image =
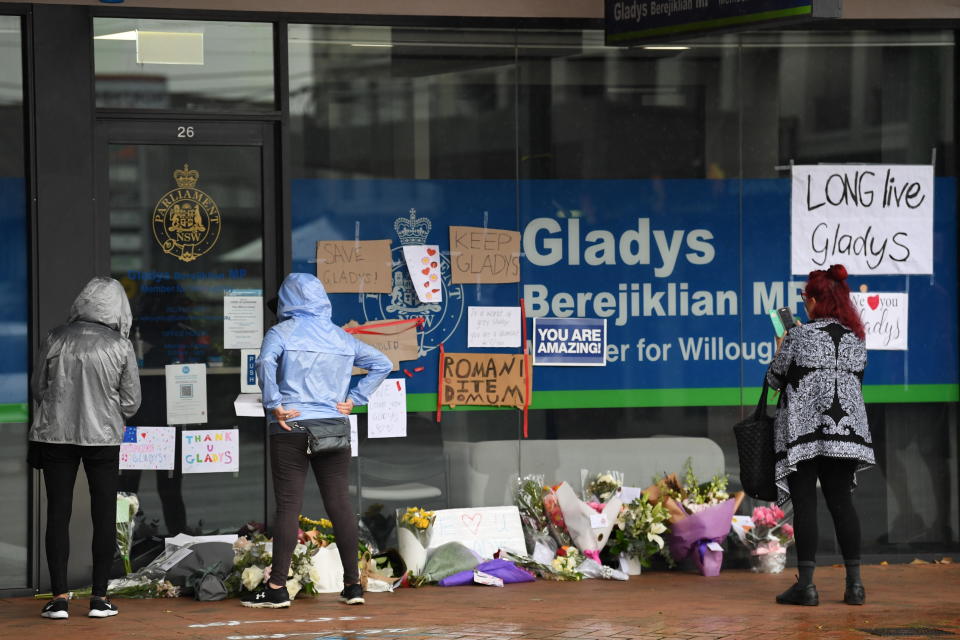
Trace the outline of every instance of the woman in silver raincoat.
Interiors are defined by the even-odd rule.
[[[73,303],[67,323],[53,329],[46,337],[35,365],[31,383],[34,402],[34,414],[29,436],[32,451],[31,462],[42,469],[47,495],[46,551],[54,599],[43,608],[41,616],[54,619],[67,618],[67,564],[69,553],[69,529],[75,480],[81,460],[89,483],[93,526],[93,575],[89,617],[109,617],[117,614],[117,608],[106,599],[108,576],[115,549],[115,520],[120,446],[126,419],[135,414],[142,402],[135,350],[128,338],[132,318],[128,299],[120,283],[110,278],[96,277],[87,284]]]

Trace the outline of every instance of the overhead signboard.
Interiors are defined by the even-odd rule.
[[[744,28],[755,28],[820,17],[840,17],[842,0],[605,0],[605,33],[607,46],[624,46],[677,36],[688,36]]]

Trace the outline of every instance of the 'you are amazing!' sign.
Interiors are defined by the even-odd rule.
[[[929,274],[933,273],[933,227],[934,181],[933,167],[929,165],[799,165],[793,167],[791,210],[791,265],[793,274],[803,274],[838,263],[844,264],[849,273],[862,275]]]

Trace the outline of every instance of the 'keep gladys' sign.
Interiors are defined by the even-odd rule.
[[[513,406],[521,409],[528,404],[526,370],[523,354],[498,354],[446,353],[443,357],[443,404],[453,407],[460,405],[489,406]]]
[[[455,284],[496,283],[514,283],[520,281],[520,233],[515,231],[462,226],[450,226],[450,242],[451,281]]]
[[[931,165],[798,165],[793,167],[791,209],[791,273],[804,274],[838,263],[844,264],[850,274],[871,275],[896,274],[931,274],[933,270],[933,235],[934,173]]]
[[[859,313],[866,332],[866,346],[868,350],[908,350],[908,293],[865,293],[853,292],[850,299]]]
[[[316,259],[317,263],[317,278],[320,279],[328,293],[358,292],[369,293],[389,293],[392,289],[391,275],[392,261],[389,240],[377,240],[373,241],[317,241]]]

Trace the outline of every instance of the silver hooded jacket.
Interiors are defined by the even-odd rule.
[[[137,363],[133,347],[128,338],[132,317],[128,299],[122,285],[112,278],[96,277],[87,284],[73,303],[67,323],[51,330],[43,344],[31,380],[34,403],[34,416],[28,439],[39,442],[93,446],[116,446],[121,444],[125,419],[134,415],[140,406],[141,394]]]

